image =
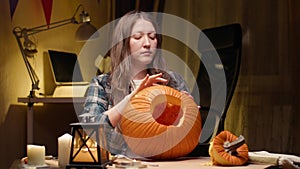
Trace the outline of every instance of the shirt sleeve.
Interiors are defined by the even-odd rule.
[[[95,121],[100,121],[100,120],[102,117],[104,112],[108,110],[109,101],[108,94],[106,90],[106,87],[104,82],[102,76],[98,76],[94,78],[93,78],[89,86],[88,90],[86,94],[86,101],[85,101],[83,113],[86,113],[93,116]],[[106,118],[105,121],[109,123],[109,120],[106,115],[104,118]]]

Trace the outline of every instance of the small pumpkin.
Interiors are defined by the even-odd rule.
[[[242,165],[245,164],[248,160],[248,148],[247,144],[245,144],[243,136],[238,137],[232,134],[231,132],[227,131],[222,131],[214,138],[210,145],[209,150],[209,154],[211,158],[213,165],[232,166]]]
[[[184,156],[191,152],[195,148],[198,143],[202,125],[201,124],[200,113],[198,107],[192,98],[188,96],[188,95],[170,87],[161,85],[157,85],[146,88],[139,92],[131,98],[130,102],[122,113],[120,127],[125,140],[130,149],[135,153],[140,156],[152,159],[172,159]]]

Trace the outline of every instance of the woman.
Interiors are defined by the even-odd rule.
[[[115,28],[112,41],[112,47],[110,51],[110,55],[112,64],[112,71],[108,74],[102,74],[92,79],[88,92],[84,109],[84,114],[92,114],[98,122],[108,123],[111,128],[117,128],[119,122],[121,118],[121,114],[127,104],[132,96],[144,88],[154,85],[160,84],[167,85],[181,91],[189,92],[189,91],[182,77],[177,73],[170,71],[166,71],[166,67],[165,62],[160,53],[162,40],[161,35],[157,33],[159,28],[149,13],[132,11],[128,13],[121,18]],[[111,138],[115,136],[108,136],[111,143],[109,151],[116,154],[119,153],[124,153],[126,146],[121,147],[123,140],[119,138]],[[119,151],[118,149],[123,149]]]

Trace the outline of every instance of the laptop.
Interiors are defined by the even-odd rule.
[[[77,54],[68,52],[52,50],[48,50],[49,58],[52,72],[56,86],[55,90],[54,91],[53,96],[58,97],[83,97],[89,84],[89,82],[84,81],[83,78],[80,67],[79,63],[77,60]]]

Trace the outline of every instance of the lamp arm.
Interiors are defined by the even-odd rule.
[[[22,38],[25,36],[22,33],[22,31],[26,30],[28,36],[32,35],[45,31],[49,30],[66,25],[72,23],[77,24],[77,22],[74,17],[67,19],[66,19],[59,21],[51,23],[48,25],[44,25],[31,28],[25,28],[15,27],[13,32],[18,38]]]
[[[37,89],[37,90],[41,89],[39,87],[39,79],[36,73],[32,67],[30,63],[27,58],[28,57],[23,58],[25,59],[24,61],[25,63],[29,74],[32,82],[32,89]]]
[[[21,41],[22,38],[25,39],[32,35],[45,31],[60,27],[71,23],[74,24],[79,24],[75,17],[81,6],[84,13],[84,8],[82,4],[80,4],[76,9],[72,17],[71,18],[65,19],[55,22],[48,24],[43,25],[31,28],[27,28],[15,27],[13,30],[13,34],[14,34],[18,44],[18,46],[20,50],[27,70],[30,77],[32,83],[32,87],[30,92],[29,97],[35,97],[35,90],[39,90],[39,79],[36,73],[30,63],[25,53],[24,48]]]
[[[79,24],[75,17],[81,6],[83,11],[84,11],[84,8],[82,4],[80,4],[76,9],[72,17],[67,19],[62,20],[39,26],[31,28],[25,28],[21,29],[20,27],[15,27],[14,30],[14,34],[16,31],[17,36],[23,37],[23,36],[21,32],[24,29],[26,29],[27,33],[28,36],[36,34],[40,32],[46,31],[49,30],[63,26],[71,23],[75,24]],[[19,30],[16,29],[19,28]]]
[[[17,41],[19,49],[20,49],[22,56],[23,59],[27,70],[30,77],[32,83],[32,87],[30,93],[28,97],[35,97],[35,93],[34,92],[35,90],[39,90],[39,79],[36,73],[32,67],[29,61],[26,56],[20,39],[22,37],[20,36],[19,36],[17,32],[13,31],[15,32],[13,32]]]

